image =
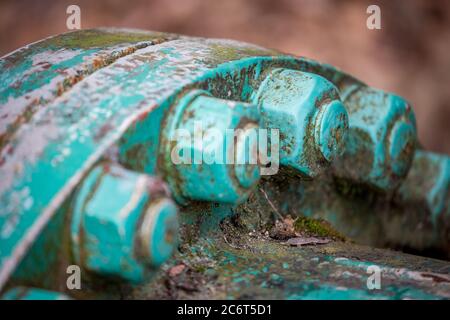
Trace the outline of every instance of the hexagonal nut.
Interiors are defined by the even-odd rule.
[[[366,184],[381,190],[394,190],[405,177],[411,165],[417,141],[416,124],[414,112],[407,102],[401,97],[365,86],[353,91],[345,98],[344,102],[349,113],[350,127],[345,148],[345,153],[339,162],[335,164],[334,170],[338,176]]]
[[[273,69],[262,82],[252,100],[259,108],[262,118],[261,123],[264,128],[278,129],[280,133],[280,158],[281,164],[292,167],[302,174],[310,177],[314,177],[328,167],[330,163],[343,152],[343,147],[348,127],[348,115],[339,97],[338,90],[331,82],[316,74],[287,69]]]
[[[450,230],[450,221],[448,218],[450,215],[450,158],[449,156],[421,150],[416,150],[414,157],[413,162],[405,180],[401,184],[395,194],[394,201],[401,205],[409,204],[419,208],[429,214],[429,220],[433,226],[442,228],[446,225]]]
[[[248,139],[249,134],[257,137],[259,116],[256,107],[250,104],[220,99],[212,97],[205,91],[195,90],[186,95],[175,105],[167,120],[168,125],[163,132],[165,141],[161,144],[164,148],[163,152],[165,166],[166,178],[178,202],[184,203],[189,199],[223,202],[228,203],[238,203],[244,201],[254,186],[258,183],[260,176],[255,146],[258,139]],[[240,161],[249,158],[254,161]],[[241,140],[250,141],[246,143],[240,143]]]
[[[178,222],[176,205],[167,197],[166,188],[161,180],[142,174],[129,171],[114,165],[99,165],[90,172],[81,185],[76,196],[71,231],[75,261],[89,271],[100,275],[123,279],[137,283],[143,281],[152,269],[156,268],[170,257],[177,243]]]

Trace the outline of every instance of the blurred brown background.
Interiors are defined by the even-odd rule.
[[[91,1],[85,0],[65,0],[9,1],[1,0],[0,5],[0,56],[26,44],[54,34],[66,32],[66,7],[71,4],[78,4],[81,9],[82,29],[101,26],[131,27],[209,37],[230,38],[254,43],[286,52],[305,56],[335,65],[373,86],[400,94],[408,99],[416,110],[420,140],[427,149],[450,154],[450,1],[405,0],[367,1],[295,0],[224,0],[126,0]],[[381,6],[382,30],[368,30],[366,26],[367,8],[371,3]]]

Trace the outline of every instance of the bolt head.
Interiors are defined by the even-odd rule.
[[[254,103],[258,104],[262,118],[262,124],[264,128],[278,129],[280,133],[280,160],[282,164],[292,167],[300,173],[309,177],[314,177],[329,166],[329,162],[342,153],[343,147],[342,142],[348,127],[348,117],[345,109],[340,101],[337,89],[331,82],[316,74],[287,69],[275,69],[264,79],[253,99]]]
[[[348,129],[348,115],[342,102],[338,100],[334,100],[329,103],[324,104],[318,114],[317,117],[314,130],[315,134],[315,141],[325,159],[330,162],[343,153],[345,140]]]
[[[259,179],[259,173],[256,166],[252,164],[244,164],[235,170],[235,160],[245,156],[244,144],[235,144],[235,140],[247,125],[258,127],[259,115],[255,106],[250,104],[211,97],[206,91],[194,90],[186,95],[176,104],[166,120],[168,124],[164,130],[163,138],[169,141],[163,144],[164,161],[166,169],[166,179],[169,183],[177,201],[184,204],[189,200],[213,201],[227,203],[239,203],[245,200]]]
[[[405,177],[410,167],[414,153],[417,139],[415,115],[412,109],[404,99],[398,96],[368,87],[363,86],[356,89],[344,100],[349,116],[349,132],[346,142],[344,156],[334,165],[334,171],[338,176],[369,185],[377,189],[386,191],[395,189]]]
[[[75,198],[74,214],[71,228],[75,260],[86,269],[96,274],[130,281],[136,283],[142,282],[151,271],[148,267],[157,267],[169,257],[176,245],[176,231],[177,225],[176,208],[163,191],[163,182],[156,178],[126,170],[116,165],[106,166],[99,165],[85,178]],[[157,244],[153,241],[163,241]]]
[[[388,143],[389,147],[388,156],[389,160],[388,160],[391,164],[391,169],[396,175],[401,176],[405,176],[410,166],[412,161],[415,148],[416,134],[414,126],[410,123],[401,122],[397,122],[392,129],[388,137]]]
[[[235,163],[235,175],[241,186],[248,188],[257,183],[260,178],[260,169],[258,165],[258,126],[255,124],[249,124],[237,135],[235,152],[236,156]]]
[[[157,267],[164,263],[172,254],[178,239],[177,234],[179,228],[177,214],[177,207],[170,199],[164,198],[160,198],[152,201],[146,210],[139,231],[140,248],[141,254],[145,259],[146,263],[152,267]]]
[[[426,210],[429,214],[430,220],[434,225],[438,225],[440,217],[446,217],[450,216],[449,196],[450,192],[450,158],[449,156],[421,150],[417,150],[414,155],[413,161],[407,175],[406,179],[402,183],[396,192],[393,200],[400,205],[409,204],[413,204],[421,210]]]

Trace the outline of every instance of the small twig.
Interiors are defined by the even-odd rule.
[[[225,235],[223,235],[223,238],[226,243],[231,247],[235,249],[241,250],[240,249],[240,248],[236,246],[229,242]]]
[[[263,194],[271,207],[273,210],[278,216],[282,221],[284,219],[282,215],[279,212],[271,201],[268,197],[265,191],[261,188],[260,189],[260,190]]]

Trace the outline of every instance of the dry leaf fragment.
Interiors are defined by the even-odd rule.
[[[184,264],[180,264],[175,266],[171,268],[170,268],[168,272],[170,277],[175,277],[180,274],[182,273],[186,266]]]

